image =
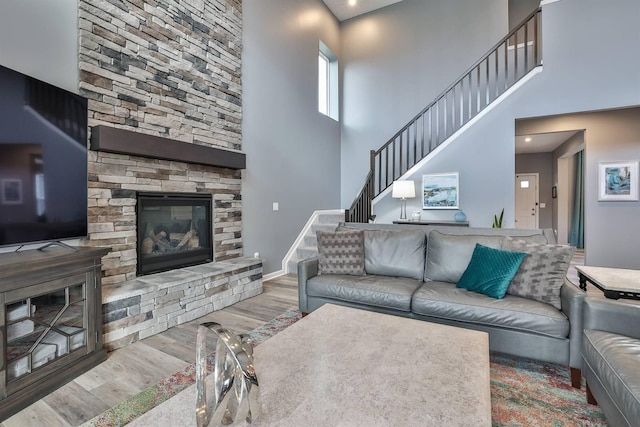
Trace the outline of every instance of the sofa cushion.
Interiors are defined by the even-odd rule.
[[[425,233],[420,230],[365,230],[364,237],[365,270],[366,274],[407,277],[419,280],[423,280],[425,256]]]
[[[510,295],[506,295],[503,299],[495,299],[484,295],[461,289],[450,283],[440,282],[425,282],[416,292],[412,299],[412,312],[415,314],[450,320],[498,327],[539,334],[556,338],[568,338],[570,327],[568,318],[560,311],[547,304],[532,300]]]
[[[480,244],[476,244],[471,260],[456,286],[465,289],[499,299],[504,297],[511,281],[518,269],[522,261],[526,254],[522,252],[505,251],[486,247]]]
[[[350,230],[348,231],[317,231],[317,238],[318,255],[319,267],[319,274],[340,274],[365,275],[364,264],[364,232],[361,230]]]
[[[540,234],[534,234],[536,235],[522,236],[504,236],[505,240],[503,240],[503,250],[504,248],[504,241],[508,238],[516,239],[522,241],[529,243],[548,244],[549,242],[545,236],[546,235]]]
[[[561,309],[560,291],[565,279],[575,248],[568,246],[539,244],[506,237],[503,246],[504,250],[523,252],[528,254],[520,266],[507,291],[509,294],[533,299],[550,304],[556,308]]]
[[[593,370],[615,404],[625,416],[631,425],[640,426],[640,376],[638,372],[638,362],[640,358],[640,340],[625,336],[597,330],[585,329],[583,336],[583,359]]]
[[[320,275],[309,279],[307,283],[307,292],[309,296],[329,298],[348,302],[359,303],[377,307],[392,309],[409,312],[411,307],[411,296],[423,282],[414,279],[398,277],[368,275],[364,276],[332,275]]]
[[[460,235],[444,234],[438,231],[434,230],[429,233],[427,242],[426,265],[424,277],[429,280],[457,283],[466,269],[471,259],[476,244],[479,243],[487,247],[500,250],[504,236]]]

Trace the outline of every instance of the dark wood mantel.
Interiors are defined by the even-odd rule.
[[[231,169],[246,169],[246,157],[244,153],[178,141],[170,139],[103,125],[99,125],[92,128],[91,143],[91,150],[120,154],[135,155],[143,157],[184,162]]]

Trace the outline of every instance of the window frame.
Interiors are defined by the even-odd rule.
[[[325,43],[319,40],[318,61],[318,111],[322,114],[327,116],[339,122],[339,93],[338,70],[338,58]],[[320,69],[321,60],[326,63],[326,67],[324,75],[325,77],[324,81],[322,80],[323,74]],[[325,89],[324,94],[320,91],[324,87]],[[325,109],[322,108],[325,105]]]

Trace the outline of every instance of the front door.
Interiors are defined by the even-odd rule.
[[[538,193],[538,174],[516,174],[515,215],[515,227],[522,229],[535,229],[539,228]]]

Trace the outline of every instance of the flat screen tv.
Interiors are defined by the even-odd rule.
[[[87,235],[87,100],[81,96],[7,68],[0,65],[0,246],[53,241],[83,237]]]

